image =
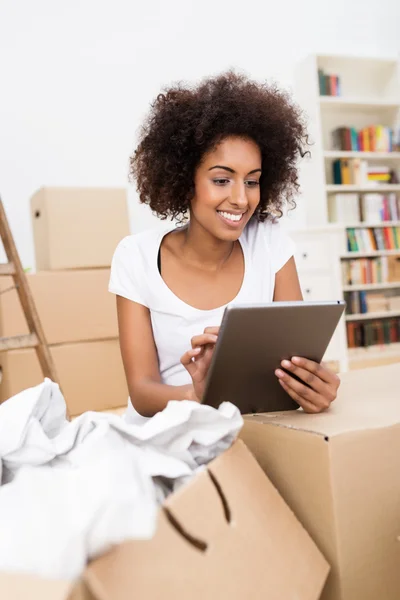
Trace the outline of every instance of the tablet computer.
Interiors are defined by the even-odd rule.
[[[228,401],[236,405],[242,414],[291,410],[299,408],[298,404],[290,397],[280,385],[274,371],[278,368],[282,369],[281,360],[297,356],[307,358],[317,362],[321,361],[345,307],[345,302],[340,301],[328,302],[277,302],[261,305],[248,305],[226,307],[209,371],[202,403],[217,407],[224,401]]]

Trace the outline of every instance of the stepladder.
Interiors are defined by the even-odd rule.
[[[29,285],[27,277],[22,265],[6,214],[2,200],[0,197],[0,239],[3,245],[8,262],[0,264],[0,276],[11,276],[13,280],[12,290],[15,287],[30,333],[22,335],[15,335],[11,337],[0,337],[0,352],[28,348],[34,348],[44,377],[50,378],[54,382],[59,383],[54,363],[48,346],[46,340],[45,335],[34,300]]]

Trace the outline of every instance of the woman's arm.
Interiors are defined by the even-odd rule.
[[[130,397],[134,408],[143,416],[150,417],[164,409],[170,400],[195,399],[192,385],[176,386],[164,385],[161,381],[157,355],[151,323],[149,310],[142,305],[117,295],[117,308],[119,331],[120,346]]]
[[[291,257],[283,267],[276,273],[275,280],[275,284],[273,300],[276,301],[301,301],[303,299],[295,262],[294,257]]]

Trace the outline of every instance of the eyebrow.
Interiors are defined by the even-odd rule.
[[[225,170],[229,172],[234,174],[235,172],[232,168],[225,166],[219,165],[217,165],[212,167],[208,170],[210,171],[214,169],[220,169]],[[257,172],[261,172],[262,171],[260,167],[249,172],[248,175],[253,174]]]

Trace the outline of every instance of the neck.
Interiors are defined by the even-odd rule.
[[[217,239],[200,225],[194,221],[185,226],[182,250],[186,260],[194,265],[210,270],[217,270],[223,266],[229,258],[234,248],[235,242],[231,241],[225,241]]]

